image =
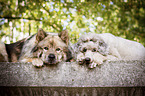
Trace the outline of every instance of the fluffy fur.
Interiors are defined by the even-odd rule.
[[[2,41],[0,44],[1,48],[0,46],[0,62],[17,62],[21,52],[23,45],[25,41],[25,39],[18,41],[14,43],[8,44],[4,44]]]
[[[71,51],[70,51],[68,42],[69,40],[68,32],[66,30],[61,32],[58,34],[53,34],[49,33],[47,34],[43,29],[39,29],[37,34],[34,35],[26,39],[26,40],[22,49],[22,50],[19,61],[22,62],[32,62],[33,65],[38,67],[42,67],[44,63],[45,64],[56,64],[62,61],[69,61],[72,57]]]
[[[117,37],[109,33],[105,33],[103,34],[99,34],[98,37],[101,37],[107,45],[110,45],[107,47],[110,47],[108,51],[109,51],[109,54],[114,56],[118,58],[120,60],[145,60],[145,47],[141,44],[137,42],[121,38],[122,37]]]
[[[8,56],[8,61],[11,62],[18,62],[18,58],[19,59],[22,48],[25,41],[25,39],[23,39],[14,43],[8,44],[4,44],[6,45],[6,49]]]
[[[79,64],[85,64],[83,63],[89,64],[89,68],[93,68],[97,66],[95,65],[99,65],[103,63],[103,61],[110,60],[144,60],[145,58],[145,50],[144,46],[139,43],[125,39],[121,38],[122,37],[117,37],[109,33],[99,34],[92,33],[88,33],[86,34],[81,36],[78,41],[74,46],[74,48],[76,55],[76,59]]]
[[[8,56],[5,45],[3,42],[0,42],[0,62],[8,62]]]

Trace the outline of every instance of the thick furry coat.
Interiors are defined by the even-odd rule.
[[[74,48],[73,48],[75,52],[76,56],[75,57],[78,63],[81,64],[88,63],[90,68],[96,67],[96,65],[99,65],[103,63],[103,61],[110,60],[144,60],[145,58],[145,49],[143,45],[137,42],[125,39],[124,39],[120,37],[115,36],[109,33],[98,34],[94,33],[88,33],[86,34],[81,36],[76,44],[74,44]]]
[[[19,61],[22,62],[32,62],[33,65],[39,67],[43,66],[43,64],[56,64],[62,61],[69,61],[72,57],[71,51],[70,51],[68,42],[69,40],[68,32],[66,30],[61,32],[58,34],[54,34],[46,33],[43,29],[39,29],[37,33],[37,34],[34,35],[26,39],[23,46],[22,51],[20,55]]]

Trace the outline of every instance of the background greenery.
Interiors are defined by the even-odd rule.
[[[42,28],[46,31],[49,32],[59,32],[65,29],[67,29],[71,38],[71,42],[73,43],[77,42],[77,40],[81,34],[85,34],[86,32],[105,33],[111,33],[117,36],[136,41],[142,43],[145,47],[145,0],[1,0],[0,3],[0,39],[5,42],[7,43],[14,42],[37,32],[38,28]]]

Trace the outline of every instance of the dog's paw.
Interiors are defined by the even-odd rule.
[[[82,61],[78,61],[79,62],[77,63],[81,65],[85,63]]]
[[[83,63],[84,65],[84,57],[82,53],[79,53],[77,56],[77,60],[76,60],[78,64],[82,65]]]
[[[81,65],[84,64],[84,59],[82,57],[78,57],[76,61],[77,61],[77,63]]]
[[[93,62],[87,66],[90,68],[95,68],[97,65],[97,63]]]
[[[97,65],[99,65],[103,64],[103,60],[98,60],[96,61]]]
[[[107,60],[107,58],[99,53],[96,53],[94,56],[93,61],[98,65],[104,64],[102,63]]]
[[[84,59],[82,58],[77,58],[77,63],[81,65],[84,64]]]
[[[40,59],[34,59],[33,58],[32,63],[35,67],[40,67],[38,68],[43,67],[43,61]]]
[[[82,58],[78,58],[80,59],[77,59],[77,63],[81,65],[84,64],[84,60]]]

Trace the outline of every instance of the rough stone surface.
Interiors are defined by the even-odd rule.
[[[82,66],[75,63],[76,62],[70,63],[61,63],[55,66],[53,65],[45,66],[41,68],[36,68],[30,63],[1,63],[0,66],[0,86],[56,86],[85,87],[116,87],[120,86],[124,87],[139,86],[145,86],[145,62],[143,61],[121,61],[115,62],[107,62],[102,65],[97,67],[93,69],[88,69],[87,66]]]
[[[50,95],[55,96],[100,96],[100,94],[105,94],[104,95],[101,96],[106,96],[105,93],[106,94],[112,96],[124,96],[122,95],[129,96],[144,96],[145,90],[144,92],[145,86],[145,61],[113,61],[109,62],[105,62],[104,64],[93,69],[89,69],[87,68],[89,67],[76,64],[76,62],[68,63],[70,62],[64,62],[60,63],[57,65],[53,65],[45,66],[41,68],[37,68],[35,67],[30,63],[0,63],[0,95],[11,95],[16,94],[20,96],[27,96],[27,94],[31,94],[37,96],[40,94],[43,96],[45,93],[50,96]],[[92,95],[95,94],[97,95]],[[140,95],[135,95],[138,94]]]

